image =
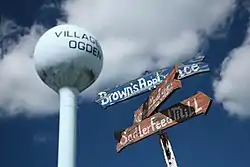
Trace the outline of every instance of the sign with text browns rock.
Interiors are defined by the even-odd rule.
[[[160,85],[158,85],[156,89],[151,92],[145,103],[142,104],[139,109],[136,110],[134,114],[134,123],[138,123],[140,122],[151,115],[156,109],[160,107],[160,106],[176,89],[181,88],[181,81],[175,79],[178,73],[178,69],[176,64],[170,73]]]
[[[115,133],[115,137],[118,142],[116,146],[117,153],[118,152],[119,152],[127,146],[137,142],[150,136],[158,132],[171,127],[191,118],[201,114],[206,114],[208,110],[211,103],[211,99],[205,94],[201,92],[198,92],[198,93],[181,102],[174,105],[160,112],[158,112],[151,116],[145,119],[139,123],[134,124],[130,127],[124,130]]]

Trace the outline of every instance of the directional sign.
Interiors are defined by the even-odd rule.
[[[103,91],[98,93],[95,102],[102,106],[102,107],[106,108],[115,104],[142,94],[154,89],[166,78],[171,71],[171,67],[168,67],[161,69],[142,76],[126,83],[119,85],[118,85],[113,88],[109,88]],[[181,79],[200,73],[202,73],[210,71],[208,64],[207,64],[203,62],[198,62],[194,63],[191,61],[178,66],[178,72],[179,74],[177,79]]]
[[[172,92],[181,87],[181,82],[180,80],[176,80],[174,79],[178,71],[177,70],[177,66],[174,66],[173,70],[170,73],[160,85],[158,85],[156,89],[150,93],[150,94],[148,98],[145,103],[142,104],[139,109],[135,111],[134,118],[134,123],[138,123],[142,121],[144,119],[148,117],[158,108],[159,108],[162,103],[169,97]]]
[[[175,79],[168,84],[166,86],[160,93],[159,91],[159,96],[153,97],[149,100],[148,101],[149,97],[145,103],[144,103],[135,111],[134,116],[134,123],[138,123],[140,122],[154,113],[164,102],[173,92],[179,88],[181,88],[181,81]],[[149,101],[153,101],[151,105],[147,105],[149,104]]]
[[[198,92],[197,94],[181,102],[176,104],[169,108],[161,112],[157,112],[157,113],[145,119],[139,123],[134,124],[130,127],[124,130],[115,133],[115,137],[118,142],[116,148],[117,152],[119,152],[124,148],[130,145],[148,137],[160,131],[164,130],[180,123],[191,118],[201,114],[206,114],[211,103],[211,99],[208,96],[201,92]]]

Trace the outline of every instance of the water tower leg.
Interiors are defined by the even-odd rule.
[[[177,164],[175,156],[173,150],[171,146],[170,141],[167,135],[162,133],[158,136],[160,136],[160,142],[163,152],[163,156],[164,154],[165,161],[168,167],[178,167]]]
[[[78,92],[74,89],[68,88],[64,87],[66,88],[62,88],[59,90],[60,100],[59,123],[59,131],[58,152],[58,167],[75,167],[76,153],[76,136],[77,116],[76,95]]]

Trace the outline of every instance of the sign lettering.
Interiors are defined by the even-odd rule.
[[[165,79],[169,74],[171,72],[171,68],[167,67],[143,76],[124,84],[116,86],[115,88],[107,89],[103,91],[98,93],[95,102],[96,102],[105,108],[115,104],[131,98],[136,96],[147,92],[154,89],[165,80]],[[208,72],[210,70],[207,63],[199,62],[198,63],[194,63],[182,65],[178,66],[178,72],[179,74],[177,79],[181,79],[200,73],[204,72]]]
[[[118,152],[119,152],[124,148],[130,145],[148,137],[160,131],[164,130],[182,122],[186,120],[201,114],[206,114],[211,102],[211,100],[208,96],[201,92],[198,92],[197,94],[185,100],[170,107],[147,118],[138,123],[134,124],[130,127],[124,130],[118,135],[116,133],[116,138],[118,142],[116,147],[117,151]]]
[[[199,68],[198,64],[193,64],[189,66],[184,66],[183,68],[178,70],[179,74],[178,79],[183,78],[186,76],[188,76],[192,74],[192,73],[196,73],[199,69]]]

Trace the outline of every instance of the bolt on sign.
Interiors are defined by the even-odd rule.
[[[145,119],[138,123],[134,124],[130,127],[118,132],[115,132],[115,138],[118,142],[116,146],[117,153],[118,152],[119,152],[127,146],[137,142],[150,136],[160,131],[164,130],[187,120],[198,115],[202,114],[206,114],[208,110],[212,100],[205,94],[201,92],[198,92],[198,93],[181,102],[174,105],[160,112],[158,112],[151,116]]]
[[[178,74],[178,69],[177,65],[175,65],[172,70],[169,74],[164,80],[156,89],[151,92],[145,103],[144,103],[135,111],[134,116],[134,123],[138,123],[140,122],[151,115],[152,115],[152,113],[156,111],[156,109],[160,107],[160,106],[176,89],[181,88],[181,82],[180,80],[176,80],[175,78]]]

